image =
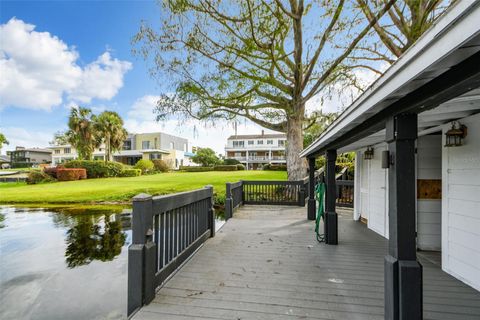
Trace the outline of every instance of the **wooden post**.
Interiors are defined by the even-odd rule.
[[[209,189],[210,196],[211,202],[210,200],[210,205],[208,210],[209,224],[208,226],[210,230],[211,234],[210,236],[213,237],[215,236],[215,213],[213,205],[214,204],[213,193],[213,186],[209,185],[208,184],[205,188]]]
[[[154,278],[148,278],[155,274],[155,255],[156,245],[150,240],[153,233],[152,198],[149,194],[139,194],[133,198],[132,225],[132,243],[129,247],[128,256],[128,291],[127,314],[129,315],[142,306],[146,301],[150,302],[155,293],[154,288]]]
[[[233,202],[231,188],[231,183],[226,183],[226,190],[225,209],[225,222],[233,216]]]
[[[338,217],[336,211],[336,188],[335,169],[335,165],[337,154],[336,150],[327,150],[326,155],[326,185],[325,208],[325,225],[324,223],[325,243],[327,244],[334,245],[338,245]]]
[[[423,319],[422,282],[422,267],[416,257],[416,234],[415,229],[416,221],[416,195],[415,158],[415,141],[417,137],[417,114],[401,114],[388,119],[386,126],[386,139],[389,147],[390,159],[388,176],[389,190],[389,253],[385,258],[385,319],[394,320],[414,320]]]
[[[309,168],[309,195],[307,212],[307,216],[308,220],[315,220],[316,218],[316,210],[315,189],[315,157],[310,157],[312,158],[308,158]]]

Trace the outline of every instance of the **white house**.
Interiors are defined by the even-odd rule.
[[[313,168],[315,157],[327,154],[327,202],[325,229],[328,244],[339,244],[336,231],[339,223],[335,211],[335,203],[329,203],[336,181],[328,178],[338,152],[356,151],[354,219],[364,221],[370,229],[389,239],[389,252],[385,259],[385,317],[389,319],[413,310],[415,315],[421,315],[422,301],[422,267],[416,258],[417,250],[429,251],[432,256],[440,259],[442,269],[475,289],[480,291],[480,170],[480,1],[459,1],[428,31],[379,79],[361,96],[311,145],[302,152]],[[315,201],[309,200],[309,219],[315,216]],[[453,143],[455,133],[462,137],[462,142]]]

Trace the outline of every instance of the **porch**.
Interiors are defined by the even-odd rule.
[[[211,238],[203,245],[193,257],[158,290],[152,303],[143,307],[134,315],[133,319],[340,319],[384,319],[384,257],[387,253],[388,241],[367,228],[364,224],[353,220],[351,210],[338,208],[338,246],[321,245],[315,240],[314,223],[306,219],[304,207],[244,205],[238,208],[232,218]],[[425,319],[480,319],[480,293],[442,271],[435,261],[435,257],[418,253],[419,260],[423,266],[423,310]]]

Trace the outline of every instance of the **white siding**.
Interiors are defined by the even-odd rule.
[[[441,251],[441,200],[427,199],[417,200],[417,245],[419,249]],[[442,135],[428,135],[417,138],[417,179],[436,179],[440,180],[442,177],[441,167],[442,161]]]
[[[480,165],[480,114],[472,116],[459,121],[468,127],[468,135],[463,146],[459,147],[442,148],[442,191],[443,195],[442,202],[442,268],[456,277],[480,291]],[[442,133],[445,133],[451,127],[445,126]],[[445,144],[445,136],[443,135],[443,144]]]

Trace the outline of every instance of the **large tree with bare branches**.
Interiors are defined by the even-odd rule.
[[[371,63],[363,64],[347,58],[357,51],[365,37],[396,1],[392,0],[371,9],[372,19],[365,19],[356,0],[246,0],[232,1],[210,0],[165,0],[161,5],[161,26],[157,28],[144,23],[134,39],[135,51],[154,63],[151,71],[165,81],[166,74],[173,88],[164,92],[176,92],[163,95],[157,105],[158,119],[177,114],[202,120],[245,118],[266,128],[287,133],[287,163],[289,180],[298,180],[306,175],[306,162],[298,156],[303,147],[303,130],[314,123],[320,112],[306,112],[306,102],[320,94],[355,84],[355,68],[371,68]]]

